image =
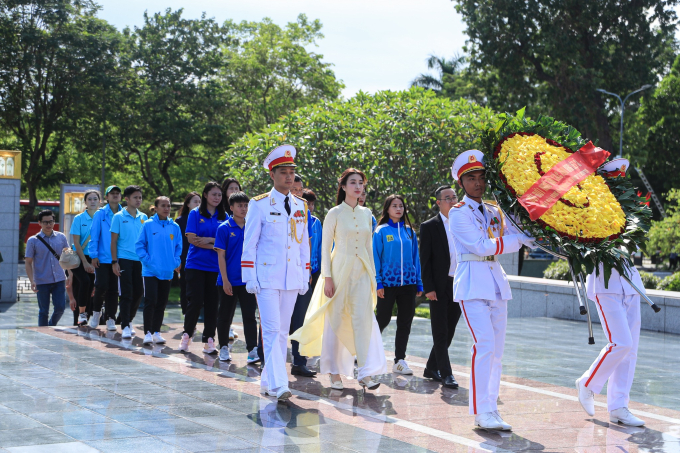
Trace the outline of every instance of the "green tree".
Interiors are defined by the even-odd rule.
[[[669,203],[665,206],[668,216],[658,221],[652,221],[652,225],[648,233],[648,241],[645,248],[648,255],[654,254],[658,249],[662,256],[667,256],[672,252],[680,253],[680,189],[671,189],[668,193],[664,194]]]
[[[644,98],[636,118],[638,123],[633,131],[638,131],[640,145],[634,149],[633,157],[645,164],[642,168],[655,191],[658,195],[672,190],[680,187],[680,164],[677,157],[677,151],[680,147],[680,56],[678,56],[670,72],[659,84],[654,92]]]
[[[454,100],[461,98],[476,102],[481,105],[487,105],[491,96],[484,87],[492,86],[481,78],[493,78],[492,74],[483,75],[466,64],[467,58],[462,55],[456,55],[451,59],[441,58],[432,54],[427,60],[427,68],[437,72],[437,77],[430,74],[421,74],[411,82],[411,87],[420,87],[433,90],[442,96]]]
[[[602,88],[612,92],[625,94],[647,83],[654,83],[659,76],[668,70],[675,45],[674,35],[677,17],[673,9],[678,0],[620,0],[612,1],[574,0],[557,2],[546,0],[455,0],[457,9],[466,21],[471,66],[480,71],[494,71],[496,76],[491,80],[504,95],[498,99],[502,104],[490,104],[491,108],[513,111],[525,105],[538,106],[543,114],[548,114],[573,125],[591,139],[599,139],[599,145],[612,151],[612,136],[607,108],[612,113],[619,104],[594,90]]]
[[[17,0],[0,2],[0,127],[13,137],[22,153],[22,177],[29,201],[28,209],[21,219],[20,237],[24,237],[38,200],[37,195],[39,187],[56,185],[64,179],[54,166],[63,152],[70,144],[75,131],[74,112],[88,112],[90,106],[98,104],[94,94],[115,67],[120,41],[120,34],[106,22],[95,17],[98,7],[90,0]]]
[[[465,100],[450,101],[420,87],[400,92],[382,91],[372,95],[360,92],[348,101],[324,102],[296,110],[258,133],[248,133],[236,142],[224,155],[223,163],[227,173],[240,179],[252,194],[271,189],[271,180],[260,164],[273,148],[284,143],[293,144],[297,150],[298,171],[305,179],[306,185],[314,190],[319,198],[317,208],[322,214],[335,205],[338,177],[345,168],[356,167],[366,172],[368,180],[368,195],[367,204],[375,210],[381,209],[384,198],[391,193],[399,193],[408,200],[413,222],[418,225],[433,213],[434,191],[440,184],[451,183],[450,168],[453,157],[465,149],[480,148],[479,134],[496,118],[491,110]]]
[[[316,46],[317,41],[323,37],[319,20],[310,21],[302,13],[295,22],[288,23],[284,29],[266,18],[261,22],[224,23],[229,35],[233,38],[225,48],[225,62],[220,75],[228,94],[229,113],[225,117],[231,130],[239,136],[246,132],[254,132],[276,121],[282,116],[295,109],[321,101],[337,99],[344,87],[343,83],[336,79],[330,63],[323,62],[323,55],[306,50],[311,46]]]
[[[119,167],[125,167],[128,173],[136,173],[155,194],[172,196],[175,191],[175,179],[179,165],[184,167],[183,172],[193,178],[202,166],[208,165],[207,156],[224,147],[229,131],[221,124],[220,115],[225,109],[223,90],[216,78],[222,64],[222,47],[228,40],[223,28],[212,19],[201,18],[196,20],[182,18],[182,10],[168,11],[144,16],[144,25],[133,30],[126,28],[123,33],[126,38],[126,49],[121,61],[126,73],[119,90],[122,101],[115,110],[107,115],[114,140],[113,147],[120,147]]]

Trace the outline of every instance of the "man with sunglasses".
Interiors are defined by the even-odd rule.
[[[41,229],[39,233],[29,238],[26,245],[25,260],[26,273],[31,283],[32,290],[37,294],[39,309],[38,326],[56,326],[65,311],[65,286],[66,276],[59,263],[59,258],[64,248],[70,247],[66,237],[62,232],[54,231],[55,217],[51,210],[43,210],[38,215],[38,219]],[[52,317],[48,320],[50,300],[51,295],[54,308]]]

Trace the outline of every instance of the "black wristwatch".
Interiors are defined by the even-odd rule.
[[[113,260],[112,259],[111,264],[117,264],[118,262],[118,260]]]

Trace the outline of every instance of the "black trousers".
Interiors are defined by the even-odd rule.
[[[224,346],[228,345],[229,339],[229,331],[232,323],[237,300],[241,307],[246,345],[248,352],[257,346],[257,322],[256,315],[257,303],[255,295],[247,292],[244,284],[239,286],[232,286],[233,296],[227,295],[222,287],[218,287],[219,303],[219,313],[217,323],[217,330],[220,346]]]
[[[303,325],[306,313],[315,287],[320,275],[320,271],[318,271],[312,275],[312,280],[309,289],[305,295],[298,295],[295,305],[291,320],[289,334],[293,334],[297,330]],[[293,364],[299,366],[305,366],[307,361],[307,357],[299,355],[299,343],[296,341],[291,341],[292,348]]]
[[[142,262],[125,259],[118,259],[121,275],[119,279],[120,295],[120,324],[122,328],[128,327],[136,315],[138,309],[142,298],[144,295],[144,283],[142,275]]]
[[[172,280],[161,280],[155,277],[143,277],[144,287],[144,299],[145,303],[143,311],[144,329],[145,333],[149,332],[153,334],[160,331],[163,321],[165,309],[167,305]]]
[[[180,303],[181,309],[183,316],[186,312],[187,303],[186,290],[186,275],[185,262],[182,261],[179,275],[180,295]]]
[[[92,291],[94,287],[95,278],[95,274],[87,273],[84,267],[84,263],[82,261],[79,267],[71,270],[76,281],[77,279],[77,288],[74,283],[74,296],[79,307],[91,307],[92,303],[91,299]],[[89,256],[85,255],[87,262],[91,263]]]
[[[187,305],[184,322],[184,332],[193,337],[202,307],[204,310],[204,328],[202,337],[202,341],[206,343],[210,337],[214,339],[216,330],[218,311],[217,280],[218,272],[213,272],[194,269],[186,269],[187,301]]]
[[[461,309],[459,304],[453,301],[453,277],[448,277],[445,294],[436,293],[438,300],[429,302],[430,306],[430,312],[431,328],[433,339],[433,346],[426,367],[431,370],[440,372],[442,378],[452,375],[452,371],[448,351],[455,333],[455,330],[461,314]]]
[[[415,302],[417,290],[417,285],[406,285],[395,287],[384,287],[384,298],[378,298],[376,310],[376,317],[381,333],[387,326],[391,319],[393,306],[396,302],[397,308],[397,327],[395,339],[395,363],[399,360],[404,359],[406,355],[406,351],[412,323],[415,313]]]
[[[105,301],[106,302],[105,309],[107,319],[115,319],[118,308],[119,289],[118,278],[113,272],[111,263],[100,263],[99,267],[95,269],[95,292],[93,304],[93,311],[97,312],[101,312]]]

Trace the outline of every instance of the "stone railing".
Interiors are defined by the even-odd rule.
[[[581,321],[586,321],[586,316],[580,315],[577,297],[573,285],[565,281],[508,275],[514,299],[508,303],[508,317],[549,317]],[[645,301],[641,301],[641,313],[642,329],[675,334],[680,334],[680,292],[652,290],[647,290],[647,294],[652,301],[662,309],[659,313],[654,313]],[[600,322],[594,303],[589,300],[589,306],[593,322]]]

